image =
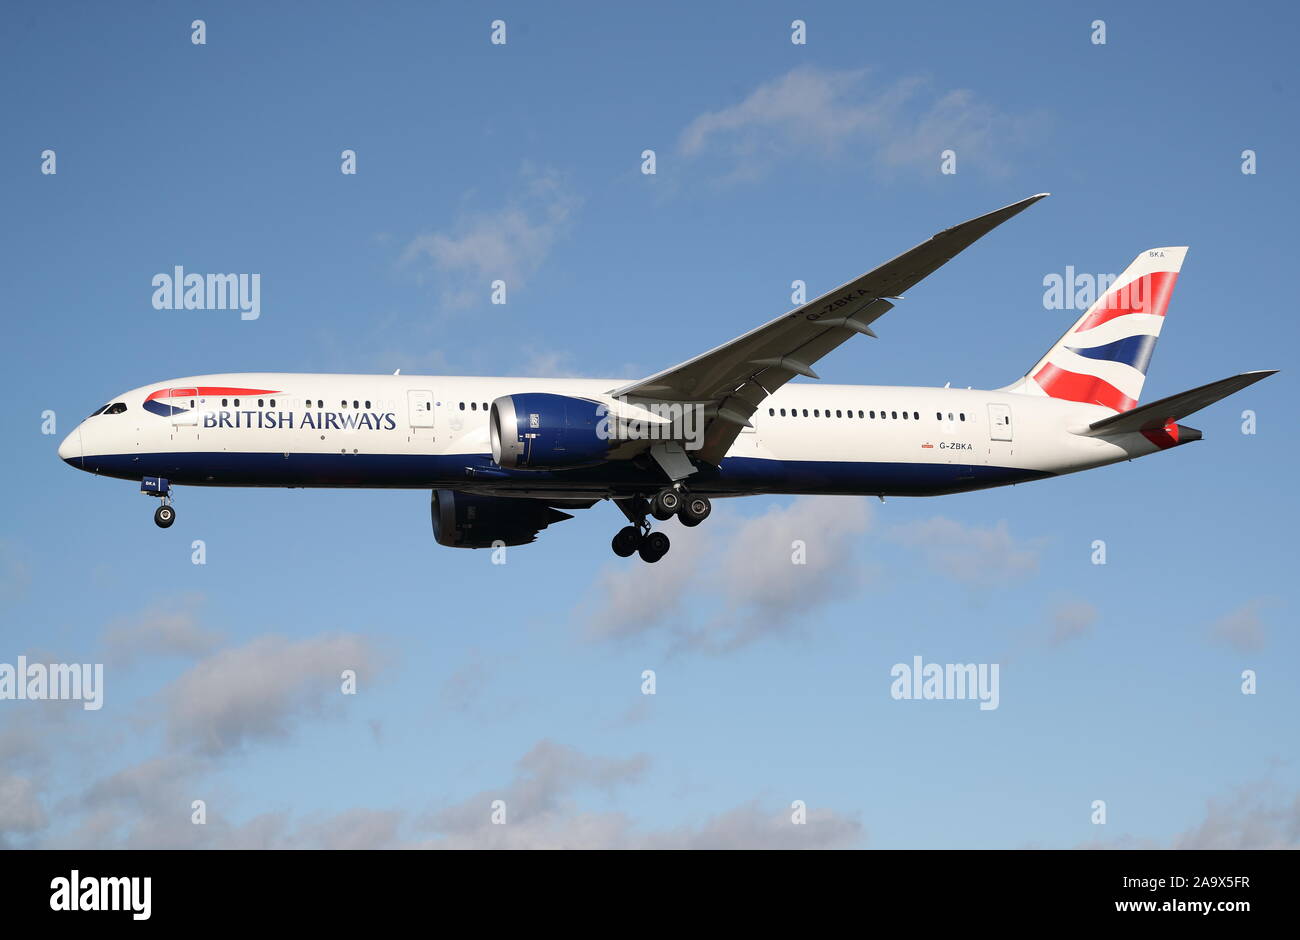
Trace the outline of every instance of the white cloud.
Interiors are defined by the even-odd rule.
[[[530,376],[567,378],[582,377],[570,365],[572,354],[566,351],[532,349],[528,351],[528,357],[522,374]]]
[[[1210,635],[1213,640],[1224,643],[1241,652],[1250,652],[1264,648],[1266,636],[1259,609],[1262,604],[1256,599],[1222,616],[1210,625]]]
[[[1048,640],[1049,646],[1058,647],[1088,632],[1097,618],[1098,612],[1094,606],[1084,601],[1067,601],[1057,606],[1052,613],[1052,631]]]
[[[1171,847],[1175,849],[1300,849],[1300,792],[1283,792],[1266,784],[1259,783],[1240,787],[1226,797],[1207,799],[1205,818],[1198,824],[1175,837]]]
[[[896,526],[889,531],[890,537],[904,546],[919,550],[933,569],[958,581],[976,585],[996,586],[1008,580],[1033,574],[1037,571],[1042,545],[1041,540],[1018,541],[1011,536],[1004,520],[991,527],[966,526],[956,521],[942,517],[933,518]]]
[[[35,783],[29,778],[8,774],[0,771],[0,849],[6,848],[15,836],[22,837],[38,832],[44,828],[47,822]]]
[[[242,747],[248,741],[288,737],[293,719],[305,714],[320,714],[331,700],[341,703],[342,670],[355,669],[360,683],[373,676],[379,660],[367,639],[353,635],[330,635],[294,641],[278,636],[263,636],[239,648],[220,651],[195,665],[163,691],[170,745],[179,749],[193,748],[200,753],[214,755]]]
[[[433,848],[460,849],[596,849],[679,848],[683,849],[812,848],[847,847],[861,842],[865,833],[857,818],[822,808],[808,810],[806,823],[795,825],[788,809],[765,812],[754,802],[708,817],[703,823],[649,831],[638,829],[626,814],[612,811],[598,812],[583,809],[576,797],[584,788],[598,788],[609,792],[642,779],[650,762],[643,755],[623,760],[597,759],[549,741],[542,741],[518,762],[514,779],[500,790],[482,791],[454,807],[436,814],[427,821],[436,834],[426,845]],[[493,800],[506,802],[506,824],[494,824],[491,817]]]
[[[125,666],[148,656],[177,656],[195,658],[212,651],[221,642],[221,634],[203,629],[199,624],[198,609],[203,599],[200,594],[188,594],[158,602],[139,614],[117,620],[106,628],[103,639],[107,662]]]
[[[489,668],[482,658],[475,652],[472,659],[457,669],[442,685],[440,692],[444,706],[462,713],[468,712],[480,698],[489,681]]]
[[[399,845],[399,829],[405,815],[404,811],[355,808],[332,814],[311,815],[299,823],[297,829],[274,843],[278,848],[308,848],[349,850],[391,848]]]
[[[588,636],[594,639],[630,638],[665,628],[680,646],[718,652],[738,648],[766,636],[789,632],[807,612],[851,594],[863,586],[864,574],[855,552],[856,541],[870,523],[868,503],[860,497],[800,497],[785,507],[775,506],[759,517],[744,519],[717,501],[712,516],[696,530],[666,529],[674,540],[671,552],[655,565],[643,565],[635,557],[604,568],[579,610]],[[727,599],[721,610],[715,602],[720,593]]]
[[[579,200],[566,189],[555,172],[538,172],[525,167],[525,194],[496,209],[465,214],[452,229],[422,234],[408,242],[399,259],[402,265],[423,265],[435,272],[443,304],[449,308],[461,308],[490,301],[492,281],[505,280],[508,294],[522,286],[540,268],[556,242],[566,232]]]
[[[1286,790],[1266,781],[1257,781],[1237,787],[1225,796],[1208,798],[1204,817],[1191,827],[1176,834],[1168,842],[1126,834],[1113,839],[1092,841],[1079,847],[1097,849],[1160,848],[1165,847],[1177,850],[1231,849],[1235,850],[1300,849],[1300,792]]]
[[[723,155],[730,167],[723,179],[730,182],[753,181],[787,160],[806,157],[822,161],[865,156],[884,172],[906,166],[937,175],[941,151],[951,149],[957,153],[959,170],[971,165],[987,174],[1005,172],[1004,152],[1025,145],[1043,121],[1038,115],[1016,116],[1002,113],[967,89],[936,91],[926,79],[911,77],[872,84],[868,70],[828,70],[803,66],[761,85],[737,104],[697,116],[681,133],[679,148],[684,157],[699,157],[711,152]]]
[[[765,811],[755,802],[712,816],[697,827],[686,826],[648,835],[643,841],[644,847],[666,849],[744,850],[749,849],[821,849],[850,848],[860,846],[865,838],[865,829],[856,817],[827,808],[808,808],[805,822],[793,824],[791,810]]]

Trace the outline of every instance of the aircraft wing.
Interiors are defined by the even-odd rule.
[[[993,229],[1049,194],[1041,193],[947,229],[879,267],[723,345],[642,380],[609,391],[609,395],[638,401],[695,403],[704,405],[708,416],[703,446],[694,456],[716,465],[766,397],[797,375],[817,378],[813,364],[857,333],[875,336],[869,325],[893,306],[892,301]]]

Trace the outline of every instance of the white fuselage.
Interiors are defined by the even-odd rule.
[[[588,498],[643,492],[664,485],[653,465],[619,460],[583,469],[552,471],[503,471],[492,462],[487,405],[502,396],[531,392],[601,398],[621,380],[494,377],[240,373],[181,378],[140,387],[110,400],[126,407],[88,417],[61,445],[60,456],[79,469],[129,479],[156,477],[191,485],[452,488],[474,492]],[[703,471],[689,481],[692,490],[709,495],[760,493],[850,493],[874,495],[931,495],[1002,485],[1090,468],[1154,452],[1158,447],[1139,433],[1102,437],[1081,435],[1089,423],[1114,413],[1108,408],[1002,391],[791,383],[769,396],[735,440],[717,471]]]

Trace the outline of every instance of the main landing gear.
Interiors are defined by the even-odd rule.
[[[659,491],[650,501],[639,496],[614,500],[631,524],[620,530],[613,538],[611,546],[615,554],[621,557],[629,557],[636,552],[647,563],[658,562],[670,549],[670,540],[664,533],[651,530],[647,514],[662,522],[676,515],[684,526],[695,527],[711,513],[711,503],[707,498],[691,494],[679,486],[671,486]]]
[[[171,502],[169,481],[163,478],[143,477],[141,484],[141,492],[158,498],[162,501],[154,513],[154,523],[161,528],[168,528],[175,522],[176,514]]]

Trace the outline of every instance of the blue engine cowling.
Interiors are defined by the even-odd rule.
[[[493,460],[505,469],[565,469],[596,465],[606,460],[610,451],[620,443],[611,437],[605,405],[588,399],[545,393],[525,393],[498,398],[491,404],[490,433]]]
[[[436,540],[444,546],[467,548],[493,548],[497,543],[509,546],[526,544],[535,540],[537,533],[551,524],[572,518],[572,516],[535,499],[485,496],[443,489],[432,491],[431,506],[432,525]]]

